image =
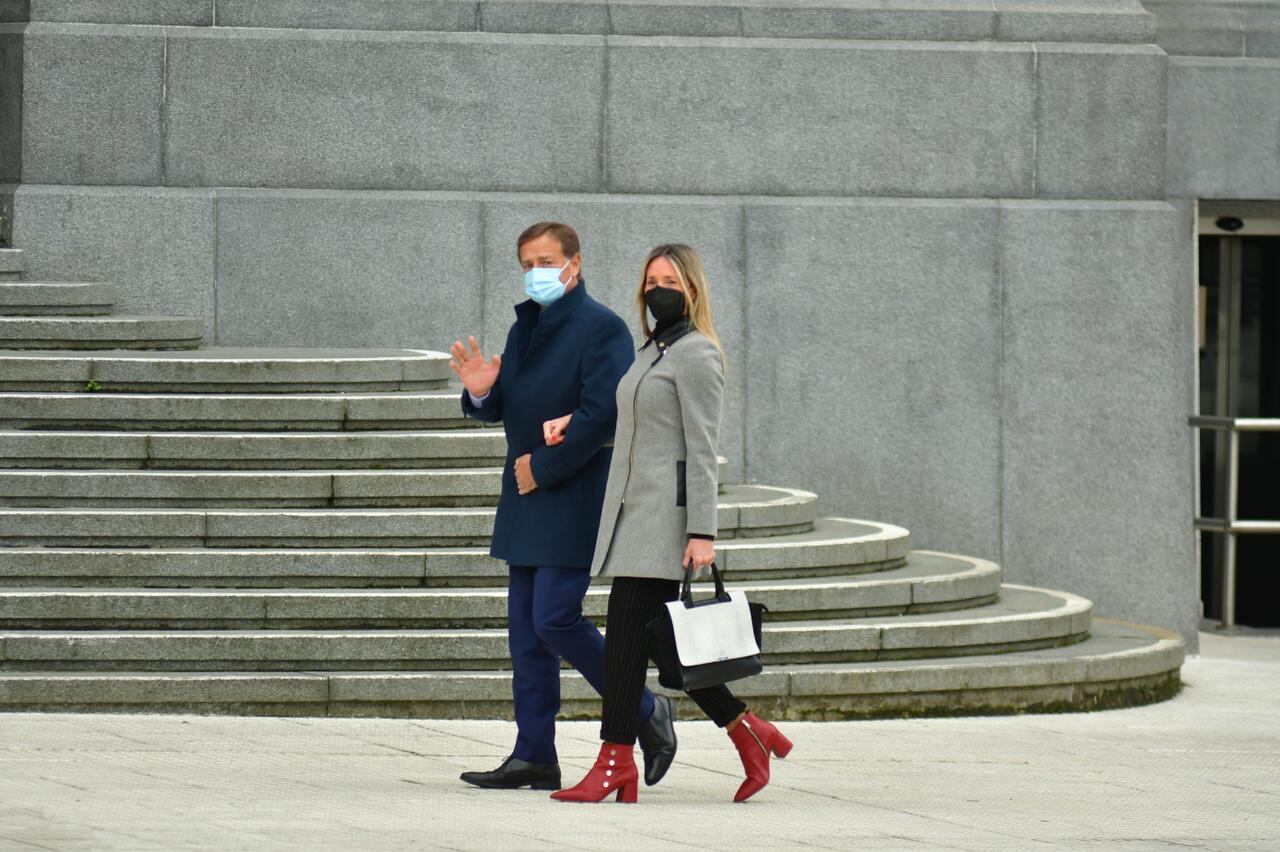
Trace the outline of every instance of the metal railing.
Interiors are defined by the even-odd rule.
[[[1193,428],[1227,432],[1227,457],[1226,480],[1223,492],[1225,499],[1225,515],[1220,518],[1195,517],[1196,530],[1221,533],[1222,598],[1221,605],[1221,626],[1226,629],[1235,626],[1236,546],[1236,537],[1241,534],[1280,534],[1280,520],[1242,520],[1238,518],[1239,452],[1239,432],[1280,432],[1280,418],[1241,418],[1206,416],[1192,416],[1188,421]]]

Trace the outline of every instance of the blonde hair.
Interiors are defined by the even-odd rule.
[[[709,288],[705,271],[700,258],[694,249],[685,244],[662,244],[651,249],[644,263],[636,299],[646,339],[651,338],[653,334],[645,302],[646,280],[650,265],[656,258],[666,258],[674,267],[679,281],[683,287],[689,321],[692,328],[707,336],[720,351],[722,360],[726,359],[724,349],[715,330],[712,319]]]

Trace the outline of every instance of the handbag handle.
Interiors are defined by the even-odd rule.
[[[691,608],[695,606],[713,602],[726,602],[730,599],[725,589],[722,577],[716,563],[712,562],[710,566],[715,586],[715,596],[702,602],[694,603],[691,585],[693,571],[685,571],[679,600],[683,603],[686,608]]]

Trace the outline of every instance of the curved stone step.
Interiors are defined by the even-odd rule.
[[[112,308],[113,298],[110,285],[97,282],[51,282],[7,281],[0,283],[0,316],[29,316],[58,315],[97,316],[109,314]]]
[[[232,548],[148,548],[0,547],[0,586],[101,586],[294,588],[506,585],[506,564],[489,557],[487,548],[386,549],[254,549]],[[734,577],[797,577],[879,571],[901,567],[909,547],[909,531],[889,524],[828,518],[817,521],[812,532],[761,539],[742,539],[717,542],[718,561]],[[938,579],[914,585],[914,605],[989,594],[980,590],[995,569],[975,568],[954,590]]]
[[[817,495],[804,490],[771,486],[738,484],[722,486],[719,500],[718,539],[770,537],[792,533],[801,533],[811,531],[817,516]]]
[[[244,348],[215,347],[189,352],[91,351],[36,351],[0,352],[0,389],[23,391],[59,391],[84,390],[92,380],[102,392],[208,392],[307,391],[318,392],[416,390],[444,388],[451,373],[447,354],[422,350],[366,349]]]
[[[502,486],[502,467],[473,467],[456,469],[442,468],[378,470],[356,469],[314,470],[144,470],[23,470],[0,469],[0,506],[29,507],[297,507],[410,507],[497,506]]]
[[[0,429],[106,429],[122,431],[169,430],[200,432],[209,431],[373,431],[413,429],[480,428],[480,424],[461,415],[460,391],[409,392],[229,393],[29,393],[0,391]]]
[[[187,350],[199,347],[204,333],[203,321],[195,318],[159,316],[64,316],[0,316],[0,349],[27,350],[105,350],[128,349]],[[8,364],[0,363],[0,375],[7,371]]]
[[[495,511],[492,507],[384,509],[138,509],[65,507],[61,508],[0,508],[0,546],[96,546],[327,547],[361,547],[368,546],[415,547],[487,544]],[[811,529],[816,512],[816,496],[809,492],[772,487],[735,485],[724,488],[719,507],[720,538],[758,536]]]
[[[491,587],[477,588],[341,589],[310,590],[210,589],[167,590],[136,588],[27,588],[0,590],[0,629],[358,629],[506,627],[506,589]],[[992,562],[938,554],[918,554],[908,565],[876,574],[779,580],[739,577],[732,587],[768,607],[771,621],[844,618],[952,610],[993,603],[1000,587],[1000,571]],[[590,618],[604,618],[609,588],[599,583],[588,591],[583,610]],[[710,584],[700,583],[698,596],[708,593]]]
[[[80,431],[0,431],[0,467],[28,469],[43,468],[69,469],[256,470],[419,468],[423,469],[501,466],[506,459],[506,441],[501,429],[477,429],[295,433],[283,432],[229,432],[225,433]]]
[[[1073,645],[997,655],[891,662],[768,666],[762,675],[733,683],[733,691],[772,718],[837,719],[994,713],[1057,712],[1131,706],[1169,698],[1177,692],[1185,647],[1178,635],[1156,628],[1095,619],[1090,638]],[[0,710],[36,712],[156,712],[173,713],[511,719],[510,673],[493,671],[197,672],[70,672],[41,670],[26,672],[0,672]],[[599,718],[599,697],[576,671],[566,670],[561,673],[562,718]],[[699,718],[684,696],[676,694],[682,718]],[[651,672],[650,686],[662,691]]]
[[[0,506],[153,507],[413,507],[496,506],[501,489],[501,468],[471,468],[467,469],[381,470],[141,471],[0,470]]]
[[[277,470],[295,471],[325,469],[346,470],[425,469],[500,467],[505,463],[507,450],[504,435],[499,429],[471,429],[376,432],[249,432],[233,433],[70,431],[0,430],[0,469],[33,471],[172,470],[195,471],[253,470],[262,475],[274,475]],[[727,459],[718,457],[721,484],[727,474]]]
[[[718,563],[728,571],[780,578],[802,577],[841,573],[864,573],[898,567],[907,556],[910,546],[910,533],[906,528],[880,522],[838,518],[815,520],[812,530],[764,537],[731,539],[716,542]]]
[[[21,249],[3,246],[0,250],[0,281],[9,282],[18,280],[24,268],[23,254]]]
[[[475,629],[288,630],[76,631],[0,631],[0,666],[8,670],[42,669],[47,670],[269,670],[378,668],[392,670],[503,669],[511,664],[505,629]],[[951,612],[852,619],[767,623],[763,640],[766,663],[800,663],[923,658],[980,653],[997,653],[1066,644],[1083,640],[1089,632],[1091,603],[1077,595],[1004,585],[998,603]]]

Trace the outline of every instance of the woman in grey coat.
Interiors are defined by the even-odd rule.
[[[562,801],[599,801],[615,791],[619,801],[636,802],[639,778],[633,755],[639,722],[635,714],[650,658],[645,624],[660,614],[666,602],[676,600],[685,572],[703,570],[715,560],[718,480],[717,450],[724,381],[724,356],[712,322],[708,287],[701,260],[691,247],[676,244],[654,247],[646,260],[637,298],[646,340],[633,365],[618,384],[615,443],[591,573],[612,578],[607,619],[601,750],[594,766],[577,786],[551,794]],[[738,750],[747,776],[734,798],[742,802],[768,784],[770,753],[784,758],[793,744],[772,725],[752,713],[725,685],[690,691],[688,696],[727,733]],[[546,423],[547,442],[560,441],[569,423],[568,417]]]

